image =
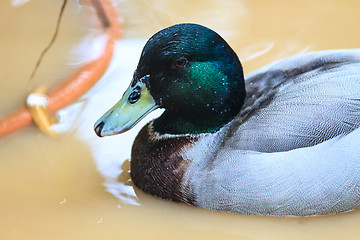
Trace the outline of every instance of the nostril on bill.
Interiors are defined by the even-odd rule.
[[[94,130],[97,135],[97,136],[102,137],[101,133],[104,125],[105,124],[103,121],[99,123],[94,129]]]

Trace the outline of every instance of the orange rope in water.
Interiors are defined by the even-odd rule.
[[[111,1],[112,0],[91,0],[101,21],[101,23],[107,34],[108,38],[102,54],[96,59],[84,65],[73,74],[60,85],[48,93],[48,109],[52,114],[59,110],[72,103],[91,88],[101,77],[105,72],[112,58],[116,41],[120,36],[120,24],[118,20],[117,12]],[[25,107],[0,120],[0,138],[27,126],[31,125],[33,121],[30,111]]]

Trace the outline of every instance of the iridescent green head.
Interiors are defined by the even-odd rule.
[[[145,45],[131,84],[121,100],[100,119],[95,125],[95,130],[99,136],[110,135],[126,131],[139,121],[146,114],[156,108],[165,108],[164,114],[153,123],[154,130],[160,133],[178,134],[214,132],[233,119],[239,112],[245,97],[245,91],[243,73],[241,64],[236,54],[224,40],[215,32],[205,27],[195,24],[179,24],[162,30],[151,37]],[[130,120],[131,116],[128,117],[129,111],[134,113],[134,118]],[[147,106],[145,108],[142,102],[146,102]],[[134,107],[139,103],[139,108]]]

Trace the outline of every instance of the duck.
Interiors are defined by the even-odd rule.
[[[131,151],[131,179],[135,186],[144,192],[161,198],[192,205],[209,210],[249,215],[294,216],[311,216],[333,214],[351,211],[360,206],[360,49],[323,50],[296,55],[270,64],[244,76],[242,65],[236,53],[218,33],[204,26],[192,23],[183,23],[168,27],[156,33],[146,42],[129,86],[119,101],[95,123],[94,128],[97,135],[101,137],[122,133],[130,129],[149,113],[159,108],[165,109],[161,116],[147,123],[139,132],[134,141]]]

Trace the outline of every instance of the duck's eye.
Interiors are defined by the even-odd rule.
[[[129,103],[133,104],[137,102],[139,99],[141,95],[142,94],[138,91],[133,91],[129,96],[128,100],[129,102]]]
[[[187,66],[188,62],[188,61],[185,57],[181,57],[179,58],[174,62],[173,67],[177,69],[181,69]]]

